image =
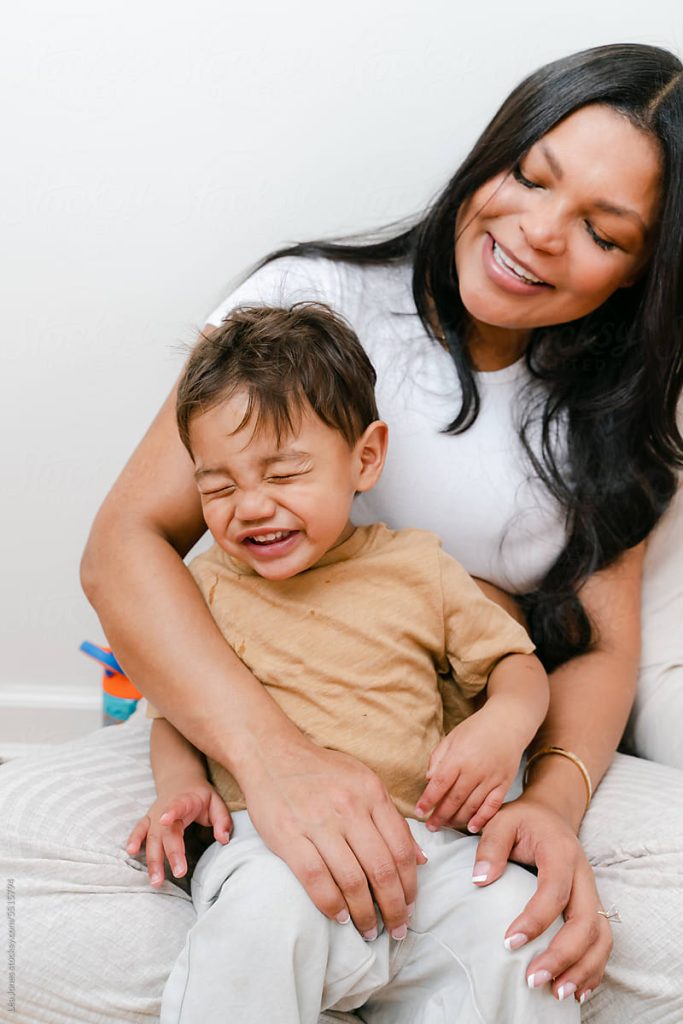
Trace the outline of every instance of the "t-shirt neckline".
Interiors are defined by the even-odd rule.
[[[475,376],[482,384],[504,384],[516,380],[524,375],[525,367],[525,359],[523,355],[518,359],[504,368],[497,370],[488,371],[474,370]]]

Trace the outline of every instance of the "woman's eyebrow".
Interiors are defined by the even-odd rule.
[[[598,199],[593,201],[592,205],[597,209],[609,214],[627,217],[635,221],[643,234],[647,234],[647,228],[638,212],[630,208],[620,206],[608,200],[602,199]],[[562,180],[564,173],[555,156],[549,146],[545,143],[541,143],[540,148],[553,174],[558,180]]]
[[[556,159],[549,146],[545,143],[541,143],[540,146],[541,151],[545,157],[550,168],[555,177],[561,181],[564,175],[563,171]]]

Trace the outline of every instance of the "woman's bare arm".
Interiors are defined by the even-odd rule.
[[[580,592],[582,602],[597,631],[597,641],[593,650],[568,662],[550,675],[550,708],[531,748],[531,752],[553,744],[578,754],[587,766],[594,790],[609,766],[624,730],[634,698],[640,653],[640,601],[645,543],[627,552],[612,566],[589,579]],[[534,763],[527,791],[540,799],[550,799],[554,808],[562,812],[575,831],[579,829],[585,808],[586,791],[582,777],[570,760],[549,755]],[[515,606],[514,597],[483,581],[477,580],[481,590],[524,624],[523,616]]]
[[[564,757],[551,755],[536,760],[523,797],[504,807],[483,832],[476,859],[485,865],[489,883],[501,875],[509,858],[538,867],[538,888],[535,896],[508,929],[507,936],[537,937],[562,912],[566,923],[542,954],[530,961],[526,973],[540,979],[550,977],[555,995],[574,989],[576,999],[599,984],[612,944],[610,923],[596,912],[601,907],[593,873],[575,836],[585,811],[586,789],[579,769]],[[640,598],[644,549],[644,543],[625,553],[615,565],[591,578],[581,592],[583,603],[597,628],[598,641],[594,650],[565,664],[550,676],[551,696],[549,713],[535,741],[534,750],[553,744],[576,753],[586,764],[594,789],[608,768],[625,727],[634,696],[640,652]]]
[[[550,675],[551,700],[548,714],[531,750],[553,745],[575,752],[585,762],[594,790],[609,766],[624,731],[634,699],[640,656],[640,604],[645,543],[624,554],[616,564],[592,577],[584,586],[580,595],[585,608],[598,631],[595,649],[563,665]],[[556,756],[545,756],[534,763],[527,791],[536,799],[551,800],[578,832],[585,808],[585,785],[576,767],[567,759]]]
[[[217,628],[181,558],[205,531],[194,481],[192,463],[179,438],[175,422],[175,394],[171,394],[108,495],[94,523],[82,561],[82,584],[101,621],[107,638],[129,676],[177,728],[202,751],[226,766],[237,778],[249,804],[250,815],[266,843],[288,863],[318,907],[330,917],[349,911],[361,933],[370,932],[376,924],[373,895],[390,930],[405,924],[416,889],[416,848],[404,819],[398,814],[378,777],[354,758],[320,748],[304,738],[228,645]]]

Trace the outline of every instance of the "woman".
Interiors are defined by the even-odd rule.
[[[639,588],[645,539],[672,497],[683,447],[674,416],[683,381],[680,331],[683,204],[683,81],[680,61],[656,47],[627,45],[598,48],[555,62],[530,77],[511,94],[424,220],[393,238],[365,245],[308,244],[277,254],[209,319],[215,324],[234,302],[322,298],[348,316],[378,369],[380,413],[389,421],[392,441],[386,477],[365,513],[396,526],[425,526],[441,534],[445,545],[506,606],[523,613],[551,676],[551,709],[536,743],[525,791],[484,829],[475,866],[476,885],[495,882],[509,858],[538,868],[538,893],[509,926],[505,937],[514,948],[537,936],[563,911],[567,922],[545,951],[528,963],[527,982],[585,1002],[600,982],[612,942],[610,924],[576,835],[591,794],[610,764],[631,707],[638,663]],[[171,396],[100,510],[83,561],[83,584],[119,657],[148,697],[201,749],[231,769],[245,792],[255,825],[270,847],[288,863],[320,909],[333,918],[347,907],[361,932],[374,926],[373,896],[389,928],[405,923],[416,891],[415,853],[407,830],[369,770],[336,753],[315,748],[288,722],[222,640],[180,559],[204,531],[188,458],[174,430]],[[420,801],[435,827],[449,824],[458,793],[445,792],[436,773]]]

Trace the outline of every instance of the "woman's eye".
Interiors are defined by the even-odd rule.
[[[521,164],[519,162],[514,165],[513,171],[513,175],[516,181],[524,187],[528,189],[532,189],[541,188],[541,186],[527,178],[524,174],[521,168]]]
[[[610,251],[618,247],[616,244],[604,238],[597,233],[589,221],[585,221],[586,227],[589,234],[595,243],[604,251]]]

